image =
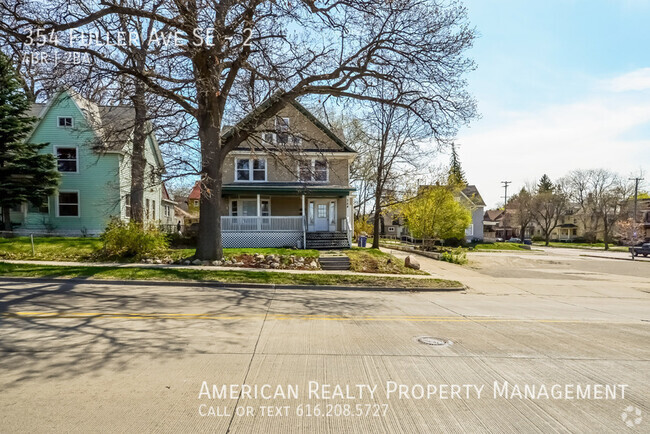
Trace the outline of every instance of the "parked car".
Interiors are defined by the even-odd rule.
[[[504,240],[503,238],[497,237],[496,239],[495,237],[495,242],[503,242]]]
[[[650,243],[645,243],[640,246],[634,247],[630,247],[629,250],[632,255],[635,256],[644,255],[642,256],[647,257],[650,253]]]
[[[513,237],[506,241],[509,243],[519,243],[519,244],[523,241],[519,238]]]
[[[532,240],[530,239],[524,239],[523,242],[523,244],[528,245],[532,245]]]

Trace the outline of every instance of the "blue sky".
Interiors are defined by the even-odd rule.
[[[490,208],[502,200],[501,180],[512,180],[514,190],[546,173],[554,180],[575,168],[609,168],[626,176],[641,169],[646,171],[646,181],[650,176],[650,11],[650,0],[535,1],[493,0],[465,0],[471,22],[480,34],[469,54],[479,67],[468,76],[470,90],[476,97],[481,118],[459,132],[460,154],[469,182],[477,185]]]

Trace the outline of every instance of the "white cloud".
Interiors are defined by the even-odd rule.
[[[616,92],[629,91],[637,91],[650,89],[650,68],[642,68],[620,76],[616,77],[610,81],[609,86],[610,89]]]
[[[513,181],[509,194],[519,190],[526,181],[538,178],[546,172],[552,179],[556,179],[577,168],[607,168],[626,175],[641,168],[650,169],[650,134],[643,136],[638,132],[650,130],[650,91],[632,93],[604,93],[570,104],[555,105],[529,112],[512,113],[500,118],[498,113],[484,113],[482,120],[475,125],[476,132],[468,130],[458,138],[462,146],[461,157],[470,182],[477,185],[490,208],[502,200],[503,192],[499,182],[504,180]],[[627,82],[629,87],[634,81],[622,78],[643,75],[632,73],[619,77],[621,83]],[[647,71],[650,80],[650,67]]]

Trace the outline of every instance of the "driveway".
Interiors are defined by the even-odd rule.
[[[294,432],[512,432],[586,431],[619,432],[628,429],[621,416],[631,406],[625,421],[632,421],[630,432],[647,432],[650,421],[650,284],[650,264],[567,256],[551,253],[506,254],[491,252],[470,255],[470,265],[462,267],[418,257],[424,268],[443,277],[461,280],[470,287],[463,293],[261,290],[150,286],[145,284],[117,285],[47,281],[0,280],[0,419],[3,432],[31,431]],[[559,385],[560,395],[530,399],[510,395],[515,387],[539,390]],[[601,386],[616,391],[616,399],[597,399],[592,393]],[[575,399],[576,384],[590,388],[590,399]],[[238,395],[242,383],[266,392]],[[438,338],[441,345],[425,345],[415,339],[424,336]],[[236,389],[220,396],[222,384]],[[636,408],[643,414],[637,426]],[[290,387],[297,387],[297,396],[291,396]],[[419,399],[420,386],[427,396]],[[511,386],[502,394],[506,382]]]

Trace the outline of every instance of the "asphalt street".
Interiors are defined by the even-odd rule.
[[[17,432],[457,432],[650,432],[650,262],[585,257],[566,248],[543,251],[474,253],[465,267],[419,258],[423,268],[438,276],[462,281],[469,289],[455,293],[237,289],[183,286],[119,285],[57,281],[0,281],[0,432]],[[417,340],[424,336],[435,338],[430,346]]]

